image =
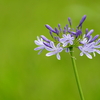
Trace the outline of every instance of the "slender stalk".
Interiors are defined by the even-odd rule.
[[[79,93],[81,100],[84,100],[84,98],[82,90],[80,83],[78,74],[76,65],[74,56],[73,55],[73,47],[70,47],[70,52],[72,63],[74,72],[77,85]]]

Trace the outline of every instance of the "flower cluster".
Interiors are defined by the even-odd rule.
[[[78,26],[74,29],[72,27],[72,22],[70,18],[68,18],[69,26],[68,24],[63,28],[65,29],[62,29],[60,24],[58,24],[58,28],[54,28],[54,29],[50,26],[47,24],[44,26],[48,29],[51,36],[54,40],[55,41],[52,41],[47,38],[43,35],[42,34],[39,38],[37,35],[37,40],[34,41],[37,46],[38,44],[38,47],[33,50],[40,50],[38,54],[40,54],[45,48],[48,51],[50,52],[45,55],[48,56],[56,55],[57,59],[59,60],[61,59],[59,53],[63,51],[64,50],[66,52],[70,52],[70,48],[74,47],[79,49],[81,51],[80,56],[83,56],[85,54],[88,58],[92,59],[92,58],[91,54],[96,55],[95,53],[96,53],[100,54],[100,42],[99,35],[97,35],[93,37],[92,38],[92,34],[94,31],[93,29],[89,30],[86,27],[85,33],[82,32],[82,27],[84,20],[85,22],[86,16],[87,15],[84,15],[81,20]]]

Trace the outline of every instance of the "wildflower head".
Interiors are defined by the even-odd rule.
[[[84,32],[83,34],[82,27],[84,20],[85,22],[86,16],[85,14],[80,21],[80,22],[75,29],[73,28],[72,27],[72,23],[71,18],[68,18],[69,26],[67,23],[64,28],[61,28],[61,26],[59,23],[57,28],[52,28],[50,25],[46,24],[45,26],[49,31],[50,36],[54,39],[52,41],[44,36],[45,35],[40,35],[42,36],[36,38],[38,39],[34,41],[37,46],[38,44],[38,47],[33,50],[40,50],[38,54],[40,54],[44,49],[50,52],[45,55],[48,56],[56,55],[57,59],[60,60],[61,58],[59,53],[62,53],[60,52],[65,51],[66,53],[70,52],[70,48],[76,48],[81,51],[80,56],[86,55],[88,58],[92,59],[92,54],[91,56],[92,52],[95,57],[96,54],[94,53],[96,53],[100,54],[100,42],[99,35],[95,35],[93,38],[92,34],[94,31],[93,29],[89,30],[88,29],[87,27],[85,31],[84,30],[85,34]]]

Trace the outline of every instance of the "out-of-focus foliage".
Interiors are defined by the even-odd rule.
[[[55,28],[59,22],[62,26],[64,26],[68,23],[67,18],[70,17],[72,18],[73,26],[74,28],[78,24],[83,15],[87,15],[87,18],[83,25],[83,30],[85,33],[85,28],[94,29],[93,35],[100,34],[99,22],[100,24],[100,1],[98,0],[94,2],[90,0],[85,0],[81,1],[77,0],[25,0],[0,0],[0,100],[80,100],[80,99],[74,75],[73,70],[70,59],[70,55],[65,52],[61,53],[61,59],[62,60],[58,61],[55,56],[49,57],[45,56],[46,51],[42,51],[41,55],[37,55],[38,52],[33,50],[36,46],[34,43],[36,36],[43,35],[51,39],[48,30],[43,25],[48,24]],[[81,83],[84,95],[86,100],[100,100],[100,63],[99,65],[100,59],[100,55],[97,54],[97,56],[91,60],[86,57],[79,57],[79,51],[75,50],[74,54],[75,54],[77,64],[77,68],[79,73]]]

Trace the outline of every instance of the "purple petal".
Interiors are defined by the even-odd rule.
[[[63,48],[61,46],[58,51],[58,52],[62,52]]]
[[[51,41],[48,39],[43,35],[41,35],[41,37],[44,41],[49,42]]]
[[[78,26],[78,27],[82,26],[82,25],[86,18],[86,15],[84,15],[81,20]]]
[[[57,41],[59,41],[59,37],[52,37]]]
[[[83,56],[83,52],[82,53],[81,51],[80,56]]]
[[[72,18],[68,17],[68,21],[71,27],[72,24],[71,19]]]
[[[62,43],[67,40],[64,38],[62,38],[58,40]]]
[[[91,41],[92,37],[92,35],[88,35],[90,36],[87,36],[88,42]]]
[[[36,40],[33,42],[37,45],[40,45],[40,43]]]
[[[58,23],[58,27],[61,33],[62,30],[61,25],[59,24]]]
[[[73,41],[70,41],[71,46],[73,43]]]
[[[38,53],[38,56],[43,50],[45,49],[41,49]]]
[[[53,49],[48,47],[46,47],[44,48],[48,51],[53,51]]]
[[[87,33],[86,37],[90,36],[94,31],[93,29],[91,30]]]
[[[45,24],[46,28],[55,33],[57,32],[52,28],[52,27],[47,24],[46,25]]]
[[[67,28],[65,25],[64,29],[66,30]]]
[[[63,38],[66,38],[66,36],[67,35],[63,34]]]
[[[99,36],[100,35],[96,35],[89,43],[95,41]]]
[[[100,43],[100,39],[99,38],[96,42],[96,45]]]
[[[53,37],[52,30],[51,32],[50,30],[50,34],[53,39]]]
[[[88,32],[88,28],[86,28],[86,35]]]
[[[51,48],[50,43],[44,42],[43,43],[44,45]]]
[[[99,55],[100,54],[100,50],[95,50],[95,53],[96,51]]]
[[[33,50],[35,50],[38,51],[36,50],[44,49],[44,46],[39,46],[41,47],[37,47]]]
[[[96,45],[96,46],[93,47],[95,48],[100,48],[100,45]]]
[[[68,29],[68,24],[66,24],[66,28]]]
[[[59,32],[59,31],[56,27],[55,30],[58,36]]]
[[[76,37],[78,37],[81,33],[82,35],[82,31],[80,30],[79,29],[76,33]]]
[[[78,46],[78,49],[82,51],[82,46]]]
[[[52,48],[55,48],[54,42],[52,41],[51,40],[50,45]]]
[[[80,40],[80,44],[86,44],[87,42],[87,38],[84,38],[81,42]]]
[[[85,53],[88,58],[91,59],[92,59],[92,57],[89,53]]]
[[[51,56],[55,54],[55,52],[50,52],[45,55],[47,56]]]
[[[56,56],[59,61],[61,57],[60,56],[58,52]]]
[[[57,46],[58,49],[60,47],[60,43],[58,43]]]
[[[63,30],[64,35],[67,31],[65,30]]]
[[[69,48],[65,48],[65,52],[70,52],[70,49]]]
[[[76,32],[71,31],[67,31],[70,33],[74,35],[76,35]]]
[[[62,25],[58,24],[58,28],[61,28],[61,26]]]
[[[68,44],[68,42],[64,42],[63,45],[63,47],[66,47]]]

